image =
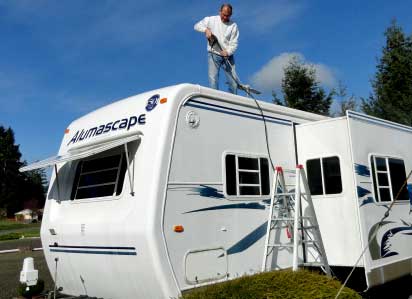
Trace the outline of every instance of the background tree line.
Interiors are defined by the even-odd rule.
[[[21,210],[27,206],[31,208],[44,207],[46,178],[44,171],[34,171],[22,173],[19,172],[19,168],[25,165],[26,161],[21,161],[21,154],[19,149],[19,145],[15,145],[14,131],[10,128],[6,128],[0,125],[0,209],[5,209],[8,217],[12,217],[14,213]]]
[[[397,25],[395,20],[385,31],[386,43],[383,47],[381,56],[378,63],[376,72],[371,82],[373,91],[368,98],[361,98],[359,105],[354,95],[348,95],[346,88],[340,81],[338,88],[327,92],[320,85],[316,78],[316,72],[313,66],[305,65],[297,56],[290,60],[284,71],[281,91],[283,96],[280,100],[274,91],[273,98],[274,103],[306,111],[330,116],[345,115],[346,110],[360,110],[367,114],[407,125],[412,126],[412,36],[406,36],[401,27]],[[334,99],[338,102],[338,110],[333,113],[331,111],[331,105]]]

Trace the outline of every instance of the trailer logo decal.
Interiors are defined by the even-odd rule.
[[[148,99],[146,107],[145,106],[146,111],[150,112],[151,111],[157,106],[159,98],[160,98],[160,95],[158,94],[154,95],[152,97]]]
[[[111,131],[124,130],[129,131],[133,127],[138,124],[139,125],[144,125],[146,122],[146,114],[139,114],[141,115],[132,116],[128,118],[119,119],[108,123],[99,125],[88,129],[84,129],[78,130],[75,134],[71,139],[67,145],[74,144],[77,142],[93,137],[110,132]]]
[[[408,226],[406,226],[393,228],[386,231],[382,238],[380,254],[382,258],[390,257],[391,256],[399,255],[399,252],[395,250],[392,238],[393,240],[398,233],[403,232],[402,234],[408,236],[410,236],[412,233],[406,231],[411,231],[412,229],[411,225],[406,223],[403,223]],[[397,248],[400,249],[402,248]]]

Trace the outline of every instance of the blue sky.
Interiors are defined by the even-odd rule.
[[[13,0],[0,0],[0,125],[12,127],[24,159],[30,162],[56,154],[65,129],[70,122],[84,114],[113,101],[156,88],[186,82],[207,85],[207,66],[205,38],[193,29],[194,23],[205,16],[217,14],[221,1],[163,1],[157,0],[121,1],[89,0],[77,1]],[[385,40],[383,33],[394,17],[408,35],[412,32],[412,26],[410,21],[411,1],[351,1],[296,1],[292,0],[272,1],[231,1],[234,8],[233,20],[238,23],[240,34],[239,48],[236,54],[237,71],[242,80],[263,90],[262,100],[271,100],[271,90],[279,88],[282,76],[282,68],[292,54],[298,55],[307,63],[314,65],[318,72],[318,78],[326,89],[332,89],[340,81],[347,86],[347,92],[358,97],[367,97],[371,91],[370,80],[374,76],[376,64]]]

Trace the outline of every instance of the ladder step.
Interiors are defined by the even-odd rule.
[[[301,227],[297,228],[300,230],[305,229],[317,229],[320,227],[316,225],[312,225],[314,226],[304,226],[303,228]]]
[[[301,243],[310,244],[315,244],[319,242],[312,240],[311,240],[301,240]]]
[[[275,197],[286,196],[295,196],[295,192],[286,192],[284,193],[275,193],[274,195]]]
[[[286,221],[294,221],[294,217],[274,217],[270,220],[275,221],[281,220]],[[297,220],[312,219],[314,218],[311,216],[302,216]]]
[[[292,217],[276,217],[272,218],[272,221],[294,221],[294,218]]]
[[[295,192],[287,192],[283,193],[274,193],[274,197],[288,196],[295,197]],[[301,192],[302,197],[303,196],[308,195],[307,193]]]
[[[321,267],[326,266],[322,263],[318,262],[308,262],[304,263],[300,263],[299,265],[309,267],[313,266],[314,267]]]
[[[268,244],[268,247],[288,247],[293,248],[294,245],[292,244]]]

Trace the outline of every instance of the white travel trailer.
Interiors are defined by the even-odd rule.
[[[99,109],[71,123],[65,132],[58,156],[24,167],[22,171],[51,166],[55,168],[49,187],[41,231],[42,242],[48,266],[53,276],[57,273],[57,285],[63,288],[63,293],[108,298],[176,298],[185,290],[259,271],[262,263],[272,181],[272,163],[287,168],[294,168],[297,162],[304,164],[307,169],[317,215],[330,266],[353,266],[386,208],[395,197],[394,191],[405,176],[403,165],[409,170],[412,166],[407,150],[412,129],[353,113],[344,118],[328,119],[322,116],[245,98],[191,84],[184,84],[151,91],[125,99]],[[405,197],[395,207],[360,266],[365,268],[369,286],[410,273],[410,253],[407,234],[409,203]],[[292,263],[291,251],[284,251],[272,256],[271,269],[291,267]],[[409,139],[402,142],[403,148],[395,150],[399,143],[396,138]]]

